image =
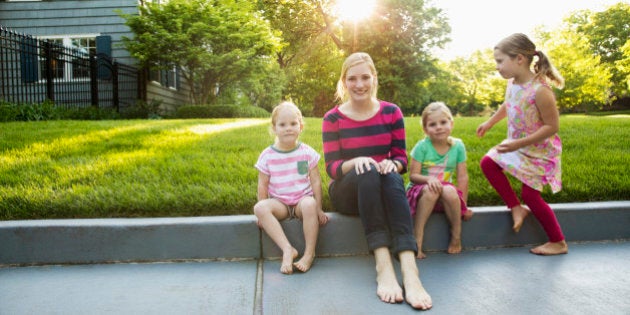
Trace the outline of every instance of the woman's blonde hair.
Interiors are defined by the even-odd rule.
[[[421,122],[423,129],[425,128],[427,122],[428,116],[434,113],[439,112],[443,113],[447,117],[449,121],[453,122],[453,116],[450,110],[446,104],[442,102],[432,102],[426,106],[422,113]],[[454,144],[451,136],[449,136],[446,142],[450,145]]]
[[[362,64],[367,64],[374,78],[374,81],[370,93],[372,98],[376,100],[377,93],[378,81],[377,76],[377,72],[373,61],[369,54],[362,52],[356,52],[347,57],[342,66],[341,73],[338,83],[337,81],[336,98],[339,101],[344,102],[348,100],[347,88],[345,82],[348,70],[352,67]]]
[[[534,72],[538,78],[549,79],[556,87],[561,89],[564,85],[564,79],[553,65],[547,56],[541,51],[536,49],[535,45],[525,34],[519,33],[515,33],[501,40],[494,48],[506,54],[511,58],[515,57],[519,54],[523,55],[528,61],[529,66],[533,61],[534,56],[538,56],[538,60],[534,65]]]

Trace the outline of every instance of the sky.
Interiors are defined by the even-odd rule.
[[[602,11],[611,5],[622,2],[630,4],[630,1],[616,0],[523,0],[519,1],[489,0],[464,1],[460,0],[430,0],[429,5],[443,9],[444,14],[448,19],[451,27],[450,42],[446,45],[446,49],[434,51],[438,57],[445,60],[449,60],[459,56],[466,57],[476,50],[491,48],[499,41],[513,33],[524,33],[534,40],[534,28],[541,25],[552,28],[559,26],[564,18],[572,12],[585,9],[593,11]]]

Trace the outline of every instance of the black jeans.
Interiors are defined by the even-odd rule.
[[[329,188],[329,194],[333,206],[340,214],[359,215],[363,225],[369,249],[371,251],[384,246],[388,247],[394,253],[396,258],[401,251],[411,250],[417,254],[417,244],[413,234],[413,227],[408,202],[406,198],[403,180],[399,173],[391,173],[384,175],[379,174],[373,166],[370,171],[359,175],[353,170],[333,182]]]

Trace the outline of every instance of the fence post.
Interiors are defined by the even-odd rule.
[[[116,112],[120,113],[119,106],[119,75],[118,77],[119,68],[118,63],[114,60],[113,59],[112,66],[112,81],[113,105],[116,110]]]
[[[98,69],[97,64],[97,58],[94,52],[90,51],[90,57],[89,55],[90,79],[91,105],[97,107],[98,107],[99,103],[98,82],[98,77],[97,73]]]
[[[48,41],[44,41],[44,51],[45,65],[46,87],[46,95],[48,99],[54,102],[54,87],[53,64],[53,56],[52,52],[53,44]]]

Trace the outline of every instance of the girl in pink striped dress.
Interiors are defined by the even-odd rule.
[[[258,183],[258,201],[254,207],[254,212],[258,220],[258,224],[269,236],[283,252],[282,261],[280,271],[285,274],[291,274],[295,268],[304,273],[309,270],[315,258],[315,251],[319,230],[319,226],[327,223],[329,217],[322,211],[322,189],[321,178],[318,168],[320,156],[313,148],[297,140],[304,127],[303,119],[300,110],[295,104],[285,101],[274,108],[272,115],[272,131],[276,135],[275,143],[262,151],[255,166],[259,170]],[[298,262],[292,262],[298,257],[298,252],[291,244],[285,234],[279,221],[289,218],[297,218],[302,220],[305,240],[305,247],[303,256]]]

